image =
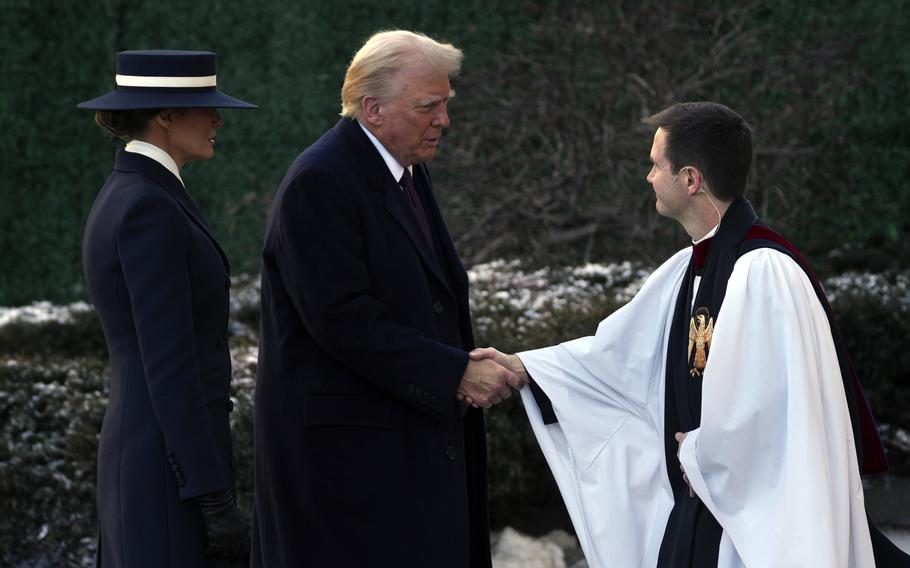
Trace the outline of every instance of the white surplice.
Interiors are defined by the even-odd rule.
[[[688,434],[681,447],[681,461],[695,491],[723,527],[718,566],[722,568],[804,567],[865,568],[874,566],[852,428],[829,322],[807,276],[791,257],[772,249],[762,248],[740,256],[734,267],[714,329],[707,366],[703,375],[701,426]],[[664,450],[664,397],[667,344],[675,303],[692,250],[687,247],[656,269],[633,300],[601,322],[595,335],[519,354],[529,373],[552,402],[559,423],[545,426],[529,388],[521,392],[530,423],[558,484],[589,565],[593,568],[654,567],[673,501]],[[677,464],[671,463],[669,475],[682,475]]]

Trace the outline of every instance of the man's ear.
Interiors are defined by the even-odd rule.
[[[374,126],[381,126],[383,121],[382,107],[379,101],[376,97],[366,96],[361,99],[361,118],[366,122]]]
[[[686,186],[688,195],[693,196],[699,193],[703,193],[706,191],[701,173],[698,169],[691,166],[686,166],[681,173],[683,174],[683,180]]]

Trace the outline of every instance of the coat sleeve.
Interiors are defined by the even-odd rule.
[[[666,355],[666,340],[675,300],[690,254],[688,249],[677,254],[654,272],[633,300],[601,322],[595,335],[547,348],[518,353],[527,370],[550,401],[558,422],[547,425],[530,389],[523,389],[521,395],[533,430],[557,482],[586,557],[591,567],[616,566],[654,566],[666,523],[673,501],[664,466],[663,422],[663,390]]]
[[[807,277],[791,258],[771,249],[760,249],[743,255],[734,267],[713,336],[704,377],[701,427],[689,433],[680,448],[680,460],[696,492],[724,529],[720,554],[735,566],[822,566],[863,567],[874,565],[851,424],[829,322]]]
[[[347,191],[335,178],[323,172],[307,170],[288,183],[277,212],[277,238],[275,256],[282,281],[303,324],[323,349],[360,375],[403,402],[438,418],[451,411],[457,388],[468,362],[467,352],[445,344],[400,321],[374,293],[364,247],[365,236],[357,209]],[[419,398],[412,393],[418,388],[427,394]]]
[[[218,452],[205,404],[194,338],[193,303],[190,287],[188,256],[190,233],[188,221],[176,202],[163,192],[141,192],[126,210],[117,230],[117,248],[132,311],[144,371],[153,409],[165,441],[169,457],[184,481],[179,488],[180,499],[185,499],[227,487],[228,481]]]

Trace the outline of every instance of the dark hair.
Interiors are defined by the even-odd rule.
[[[751,127],[740,115],[724,105],[713,102],[676,103],[660,112],[643,120],[644,124],[663,129],[667,133],[666,154],[674,174],[686,166],[693,166],[700,171],[713,195],[722,200],[732,200],[744,193],[753,153]]]
[[[138,110],[108,111],[96,111],[95,116],[95,121],[98,125],[112,134],[113,136],[127,140],[131,140],[144,133],[148,126],[149,121],[159,113],[162,109],[140,109]]]

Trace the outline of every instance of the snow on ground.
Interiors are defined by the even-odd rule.
[[[93,309],[87,302],[76,302],[66,305],[55,305],[47,301],[38,301],[27,306],[15,307],[0,307],[0,327],[14,323],[28,323],[37,324],[49,322],[55,322],[63,324],[72,323],[74,314],[88,312]]]

